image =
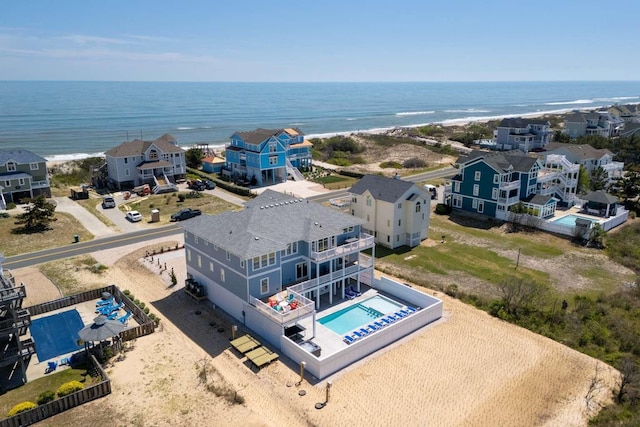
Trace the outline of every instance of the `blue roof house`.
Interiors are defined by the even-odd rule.
[[[233,180],[244,180],[254,182],[258,186],[272,185],[286,181],[290,175],[297,180],[304,179],[300,171],[311,167],[311,144],[304,140],[304,134],[298,129],[293,128],[281,129],[263,129],[259,128],[252,131],[234,133],[231,137],[231,143],[226,148],[225,156],[226,162],[221,174]]]

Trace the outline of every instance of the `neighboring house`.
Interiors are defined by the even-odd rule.
[[[582,208],[589,214],[606,218],[617,215],[619,206],[618,207],[619,202],[618,198],[601,190],[588,193],[580,198],[586,201]]]
[[[582,113],[584,112],[570,114],[564,117],[564,126],[562,132],[572,138],[577,138],[583,136],[599,135],[607,138],[617,136],[624,125],[624,120],[607,111],[598,111],[600,112]]]
[[[154,193],[166,191],[176,191],[175,182],[186,177],[186,170],[185,151],[177,145],[177,141],[173,136],[166,134],[161,137],[152,141],[135,140],[124,143],[105,152],[107,170],[109,183],[119,189],[126,189],[145,184],[149,185]]]
[[[47,197],[51,197],[50,183],[45,159],[29,151],[21,149],[10,149],[6,150],[0,150],[0,208],[4,209],[7,203],[13,202],[18,203],[22,200],[36,197],[40,195]]]
[[[309,169],[312,164],[311,148],[312,144],[304,139],[304,135],[298,128],[274,129],[259,129],[252,131],[234,133],[231,137],[231,144],[227,146],[225,154],[226,164],[222,171],[223,175],[230,179],[254,182],[258,186],[270,185],[285,182],[291,175],[296,181],[305,179],[299,171]]]
[[[501,219],[507,219],[509,209],[521,202],[527,210],[536,217],[543,218],[554,215],[558,199],[550,194],[538,194],[538,176],[544,165],[539,159],[525,155],[521,152],[515,151],[504,153],[473,151],[468,156],[460,157],[457,162],[460,171],[445,189],[445,199],[452,208],[463,210]]]
[[[364,232],[374,236],[375,242],[392,249],[405,245],[412,247],[419,245],[421,241],[428,237],[431,198],[427,191],[412,183],[401,179],[389,178],[377,175],[366,175],[348,190],[351,195],[351,214],[366,221],[362,227]]]
[[[187,282],[197,290],[198,299],[205,295],[215,307],[223,310],[263,343],[267,342],[272,350],[284,352],[295,364],[306,363],[306,371],[318,378],[323,378],[437,319],[442,316],[442,301],[403,284],[386,278],[376,278],[374,274],[374,238],[362,231],[363,220],[322,205],[267,189],[256,198],[247,202],[241,211],[199,216],[183,223]],[[330,330],[327,322],[351,310],[360,319],[355,322],[372,322],[382,314],[397,311],[411,305],[412,314],[358,340],[349,342],[342,336],[357,326],[341,323],[344,331]]]
[[[548,150],[545,154],[545,158],[551,155],[563,155],[569,162],[583,166],[590,174],[600,166],[607,174],[610,181],[613,178],[621,177],[623,173],[624,163],[613,161],[614,154],[607,149],[597,149],[587,144],[572,144],[551,142],[548,146]]]
[[[626,123],[633,122],[640,123],[640,104],[628,104],[626,105],[616,105],[609,107],[608,112],[609,112]]]
[[[625,122],[623,129],[620,132],[620,136],[625,137],[633,137],[631,136],[639,137],[640,135],[640,123],[632,122]]]
[[[519,150],[526,153],[533,150],[540,149],[544,149],[550,141],[553,133],[550,127],[550,122],[543,119],[528,119],[517,117],[519,118],[506,118],[501,121],[494,133],[494,142],[497,149],[506,151],[511,150]]]
[[[212,156],[206,156],[202,161],[202,171],[209,173],[220,173],[225,163],[225,159],[220,157]]]

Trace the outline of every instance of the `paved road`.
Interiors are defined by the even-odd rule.
[[[97,239],[87,242],[74,243],[69,245],[6,258],[2,265],[3,268],[16,269],[38,264],[80,255],[102,250],[138,243],[158,238],[167,237],[183,233],[183,229],[177,224],[170,225],[152,229],[148,229]]]

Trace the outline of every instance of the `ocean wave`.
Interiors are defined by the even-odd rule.
[[[445,113],[488,113],[492,111],[488,110],[482,110],[470,108],[468,109],[458,109],[444,110]]]
[[[394,114],[397,116],[407,116],[424,115],[433,114],[436,112],[434,111],[417,111],[415,112],[401,112]]]
[[[197,128],[191,127],[177,127],[177,130],[193,130]]]
[[[49,162],[62,162],[78,160],[95,157],[105,157],[104,153],[100,152],[101,153],[78,153],[55,155],[47,156],[43,157]]]
[[[357,118],[346,118],[346,121],[353,121],[357,120]]]
[[[568,101],[550,102],[543,104],[546,105],[564,105],[583,104],[590,104],[594,102],[594,100],[590,99],[578,99],[580,100]]]
[[[622,96],[620,97],[598,98],[595,98],[595,101],[606,102],[614,102],[628,100],[635,99],[639,99],[640,97],[640,96]]]

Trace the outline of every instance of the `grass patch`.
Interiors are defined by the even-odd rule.
[[[45,391],[49,390],[54,392],[63,384],[70,381],[81,381],[86,387],[92,383],[92,378],[86,375],[87,371],[84,367],[64,369],[29,382],[21,387],[11,390],[0,396],[0,416],[4,417],[14,405],[24,401],[29,401],[36,402],[40,394]]]
[[[39,233],[27,234],[12,234],[11,230],[17,227],[14,217],[4,218],[0,218],[0,235],[1,249],[5,256],[10,256],[42,250],[57,247],[65,246],[72,243],[74,235],[78,235],[81,241],[86,241],[91,240],[95,237],[87,230],[72,216],[63,212],[56,212],[55,217],[57,220],[50,223],[50,230]]]
[[[176,193],[169,193],[149,196],[141,198],[136,198],[119,207],[123,211],[123,215],[129,210],[137,210],[142,214],[143,218],[150,219],[151,215],[151,210],[156,209],[160,210],[160,220],[158,224],[168,224],[170,221],[170,216],[181,209],[186,208],[200,209],[203,213],[210,214],[216,214],[227,211],[238,210],[240,208],[215,196],[202,192],[198,193],[203,197],[195,198],[185,198],[183,202],[179,201],[178,194],[188,195],[191,191]]]
[[[83,207],[107,226],[110,227],[116,226],[113,222],[103,214],[101,209],[98,209],[98,206],[101,206],[102,199],[91,198],[87,200],[78,200],[77,203]]]
[[[65,296],[105,286],[102,279],[103,266],[102,269],[97,262],[92,256],[87,255],[85,256],[77,257],[44,263],[39,266],[39,270],[57,286]],[[89,280],[80,282],[74,274],[69,274],[69,271],[78,271],[80,270],[88,270],[95,274],[89,277],[95,277],[95,281]]]
[[[319,177],[314,181],[321,183],[324,187],[328,189],[333,190],[344,188],[349,188],[358,181],[357,179],[350,177],[339,175],[327,175],[329,176]]]

